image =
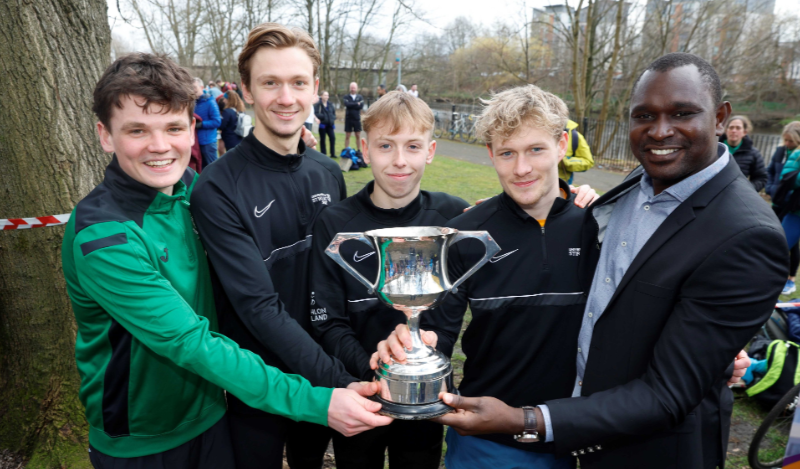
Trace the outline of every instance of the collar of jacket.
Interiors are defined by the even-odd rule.
[[[137,181],[123,171],[115,154],[112,159],[105,171],[104,182],[122,207],[129,209],[135,212],[156,211],[170,210],[175,200],[186,200],[187,188],[191,186],[195,172],[188,166],[183,175],[173,188],[173,195],[170,196]]]
[[[419,214],[422,208],[422,190],[418,196],[407,205],[401,208],[395,209],[386,209],[378,207],[374,204],[370,196],[374,189],[374,181],[370,181],[363,189],[356,194],[356,199],[362,207],[367,216],[379,222],[392,224],[395,226],[400,226],[409,221]]]
[[[567,194],[567,198],[557,197],[552,206],[547,216],[547,220],[558,216],[570,208],[574,203],[574,195],[570,191],[569,184],[559,178],[559,188]],[[533,220],[533,218],[526,212],[507,194],[503,191],[500,195],[500,201],[502,206],[524,221],[527,220]]]
[[[255,137],[254,132],[252,132],[238,145],[244,145],[242,149],[245,156],[247,158],[255,164],[271,170],[280,171],[295,171],[301,167],[303,162],[306,150],[306,145],[302,139],[299,140],[298,149],[298,153],[294,154],[281,155],[265,145]]]

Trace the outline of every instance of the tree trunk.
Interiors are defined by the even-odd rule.
[[[103,154],[94,131],[95,120],[91,112],[92,89],[110,58],[110,37],[105,0],[11,0],[0,3],[0,101],[7,104],[0,128],[0,218],[44,216],[70,212],[76,203],[100,182],[108,157]],[[28,467],[89,467],[87,448],[87,424],[78,398],[79,378],[74,359],[76,326],[62,276],[60,255],[64,226],[0,232],[0,449],[8,449],[30,459]]]

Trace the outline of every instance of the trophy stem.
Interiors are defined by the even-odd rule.
[[[433,349],[422,342],[420,327],[420,315],[421,311],[415,310],[412,315],[408,318],[407,323],[411,335],[412,343],[412,349],[407,352],[407,360],[411,361],[423,359],[428,357],[433,353]]]

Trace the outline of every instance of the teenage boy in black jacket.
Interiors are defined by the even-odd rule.
[[[405,315],[382,304],[375,295],[368,294],[363,286],[325,254],[325,249],[338,232],[363,232],[368,230],[403,226],[442,226],[469,206],[464,200],[444,193],[420,191],[420,183],[426,165],[433,160],[437,142],[430,140],[435,118],[428,105],[408,94],[394,91],[388,94],[369,108],[362,122],[367,137],[363,140],[364,157],[372,169],[374,180],[358,193],[323,211],[314,226],[310,268],[311,311],[310,319],[313,330],[323,349],[343,362],[349,373],[364,381],[371,381],[375,375],[369,366],[370,352],[399,324],[407,322]],[[366,432],[356,437],[345,438],[338,434],[333,437],[337,467],[342,469],[359,468],[383,468],[387,446],[391,468],[437,469],[441,458],[443,426],[429,421],[397,421],[388,426]],[[342,244],[341,255],[366,278],[374,277],[379,268],[374,251],[362,243],[350,241]],[[443,352],[450,355],[452,348]]]
[[[344,181],[337,165],[322,154],[306,147],[300,135],[318,85],[319,53],[307,33],[267,22],[252,30],[238,60],[245,100],[255,107],[255,130],[214,166],[205,169],[192,194],[192,213],[210,261],[220,330],[242,347],[258,354],[267,364],[306,377],[314,386],[347,387],[351,398],[341,410],[350,416],[354,430],[389,424],[392,419],[374,414],[381,406],[360,396],[374,394],[373,384],[361,384],[347,372],[340,361],[327,355],[309,335],[307,261],[311,246],[311,232],[315,219],[323,208],[344,198],[346,194]],[[330,437],[327,429],[318,425],[302,424],[254,409],[228,393],[229,420],[237,468],[281,468],[285,441],[289,463],[294,468],[319,468]]]

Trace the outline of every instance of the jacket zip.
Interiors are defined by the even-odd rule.
[[[304,197],[296,183],[294,177],[294,173],[291,171],[287,171],[288,173],[294,197],[298,204],[298,211],[301,221],[305,223],[309,220],[308,213],[308,205],[309,201]]]

